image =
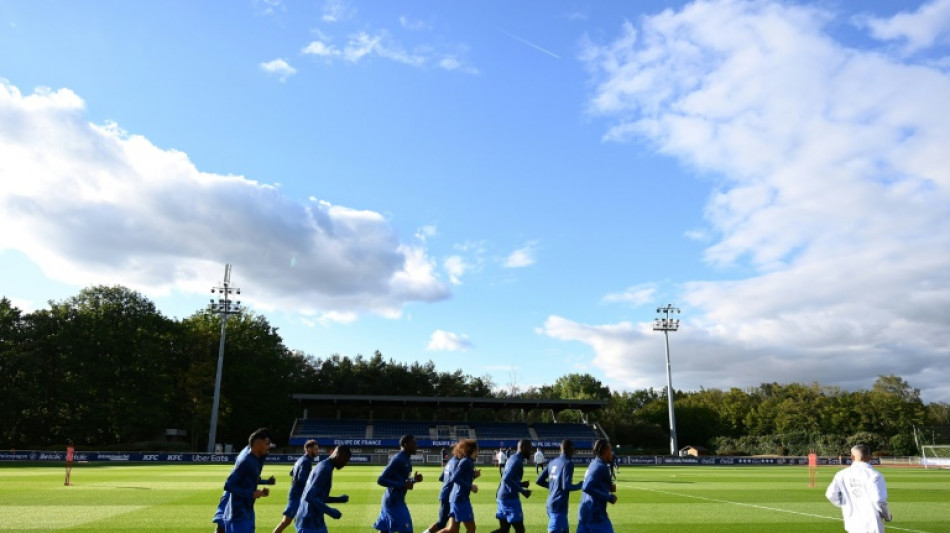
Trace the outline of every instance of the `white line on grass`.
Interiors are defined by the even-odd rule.
[[[791,510],[758,505],[749,503],[732,501],[693,495],[677,492],[667,491],[647,488],[624,484],[624,486],[638,490],[688,498],[717,503],[724,503],[770,511],[781,512],[822,519],[827,519],[837,521],[844,521],[840,518]],[[898,527],[890,524],[887,527],[888,530],[894,530],[903,531],[911,533],[931,533],[925,531]]]

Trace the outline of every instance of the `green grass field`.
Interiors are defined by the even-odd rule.
[[[211,518],[230,467],[217,465],[169,466],[77,466],[73,473],[73,486],[63,487],[63,467],[43,467],[0,465],[0,531],[192,532],[212,533]],[[843,532],[839,511],[824,500],[824,491],[837,467],[819,468],[816,488],[809,488],[807,467],[676,467],[626,467],[619,473],[617,504],[608,508],[616,533],[641,532],[713,533],[718,532]],[[928,471],[912,468],[884,468],[894,520],[887,531],[950,533],[950,471]],[[333,494],[350,494],[350,502],[339,506],[344,516],[338,521],[329,520],[330,533],[369,532],[378,512],[382,489],[374,483],[382,467],[352,465],[335,473]],[[263,476],[275,475],[279,480],[270,497],[257,501],[257,531],[268,533],[279,520],[286,501],[290,465],[267,465]],[[420,468],[427,479],[407,496],[417,533],[425,531],[437,514],[438,468]],[[479,531],[487,533],[494,529],[494,491],[500,478],[496,469],[483,468],[483,476],[476,481],[483,489],[472,496]],[[544,533],[547,522],[544,506],[547,491],[540,489],[524,503],[527,533]],[[572,494],[571,527],[576,525],[576,508],[580,495]],[[534,469],[528,467],[525,478],[533,480]],[[579,467],[574,480],[579,481],[585,470]]]

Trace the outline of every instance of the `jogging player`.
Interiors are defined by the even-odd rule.
[[[536,480],[536,484],[549,489],[549,494],[547,499],[546,508],[549,519],[548,533],[569,533],[568,508],[570,492],[582,489],[582,483],[573,484],[574,463],[572,459],[574,452],[573,442],[569,439],[564,439],[560,446],[561,453],[558,457],[550,461]]]
[[[288,501],[281,522],[274,528],[273,533],[281,533],[296,517],[298,508],[300,504],[300,499],[312,471],[313,464],[319,453],[319,448],[318,443],[312,439],[306,442],[304,446],[304,453],[295,463],[290,473],[291,477],[291,484],[288,494]]]
[[[588,467],[582,486],[583,493],[579,508],[578,528],[575,533],[613,533],[613,528],[606,509],[607,503],[615,504],[617,500],[616,491],[616,485],[611,482],[609,465],[613,456],[613,451],[608,439],[598,439],[595,443],[593,449],[595,457]]]
[[[522,495],[526,498],[530,497],[532,491],[527,488],[530,482],[522,481],[523,473],[523,463],[531,456],[532,444],[528,439],[521,439],[518,444],[518,451],[510,456],[506,463],[501,482],[496,495],[497,505],[496,517],[499,522],[499,528],[492,533],[508,533],[513,526],[515,533],[525,533],[524,518],[520,497]]]
[[[411,457],[417,450],[417,444],[414,435],[403,435],[400,439],[400,451],[392,457],[376,482],[387,489],[382,496],[380,513],[373,527],[381,533],[413,533],[413,528],[411,516],[405,500],[407,491],[412,490],[415,484],[423,480],[423,475],[415,471],[413,475]]]
[[[337,509],[329,507],[329,503],[346,503],[350,500],[347,494],[336,497],[330,495],[333,471],[342,469],[348,462],[351,457],[351,449],[347,446],[338,446],[327,459],[319,463],[314,467],[307,480],[303,490],[295,519],[295,526],[298,533],[328,533],[324,515],[328,515],[334,519],[339,519],[343,514]]]
[[[226,533],[253,533],[255,529],[255,523],[254,502],[259,498],[269,496],[269,488],[258,489],[257,486],[261,480],[260,476],[266,456],[269,452],[271,442],[269,429],[261,428],[249,435],[249,453],[239,458],[224,485],[228,498],[223,514],[223,525]]]
[[[428,533],[436,533],[446,527],[449,521],[450,508],[450,504],[449,500],[453,486],[452,479],[452,475],[459,460],[454,453],[455,447],[453,447],[453,452],[449,458],[449,454],[446,450],[443,460],[443,469],[440,474],[439,479],[443,484],[438,495],[439,507],[439,512],[437,520],[427,530]]]

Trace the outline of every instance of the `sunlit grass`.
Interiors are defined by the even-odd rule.
[[[0,465],[0,531],[210,532],[212,516],[230,467],[219,465],[76,466],[73,473],[74,486],[64,487],[62,467]],[[837,467],[820,468],[816,488],[809,488],[807,467],[625,467],[619,474],[617,504],[608,508],[616,532],[637,532],[842,532],[840,512],[824,500],[824,489]],[[950,471],[884,468],[895,518],[888,531],[950,533]],[[337,506],[344,512],[342,519],[328,523],[331,533],[368,533],[378,513],[382,488],[374,483],[382,467],[351,465],[334,474],[333,494],[348,494],[351,502]],[[279,480],[270,497],[259,500],[256,506],[258,531],[269,532],[278,521],[286,502],[290,465],[266,465],[263,476],[275,475]],[[407,496],[417,533],[423,532],[437,515],[438,468],[420,468],[427,479]],[[479,531],[489,532],[496,527],[494,493],[500,478],[496,469],[483,467],[479,493],[472,496]],[[531,533],[546,531],[545,490],[540,488],[524,503],[526,530]],[[571,525],[576,528],[576,508],[581,495],[573,494],[571,504]],[[534,480],[534,469],[528,467],[525,479]],[[577,467],[576,481],[583,477],[584,467]]]

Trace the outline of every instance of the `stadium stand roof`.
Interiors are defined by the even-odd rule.
[[[454,397],[436,397],[377,395],[304,394],[294,394],[292,398],[303,404],[371,405],[391,407],[411,406],[426,406],[463,408],[518,409],[528,410],[535,409],[551,410],[555,412],[570,409],[576,409],[586,414],[602,408],[607,405],[607,400],[541,399]]]

